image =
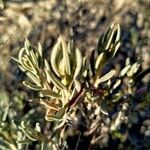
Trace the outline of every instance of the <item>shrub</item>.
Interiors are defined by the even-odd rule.
[[[39,142],[37,148],[46,149],[68,149],[69,145],[69,139],[71,136],[78,135],[78,141],[77,139],[76,150],[81,137],[89,137],[89,141],[88,146],[94,145],[99,143],[99,139],[103,138],[102,135],[104,134],[107,141],[107,136],[103,133],[114,132],[114,135],[120,136],[116,131],[116,130],[121,123],[121,117],[123,117],[124,111],[128,109],[128,106],[126,102],[121,101],[130,95],[134,95],[135,91],[135,84],[139,78],[144,77],[144,72],[139,73],[139,71],[141,60],[131,65],[129,57],[126,61],[125,67],[118,73],[117,73],[116,69],[108,67],[108,64],[112,63],[112,60],[116,54],[120,46],[120,26],[116,24],[112,24],[105,34],[100,37],[97,47],[91,52],[89,56],[84,56],[82,51],[75,47],[75,45],[73,41],[66,42],[62,36],[59,37],[51,52],[50,60],[43,57],[43,52],[42,47],[39,43],[37,48],[33,47],[28,40],[25,41],[24,46],[19,52],[17,59],[13,58],[18,64],[19,68],[26,74],[27,79],[22,83],[28,88],[34,91],[38,94],[38,100],[32,102],[37,103],[45,109],[45,119],[48,123],[48,127],[45,126],[43,118],[40,118],[43,122],[38,122],[38,119],[36,124],[31,123],[35,118],[29,115],[28,119],[24,119],[17,127],[14,123],[10,130],[19,135],[19,139],[9,135],[9,133],[4,127],[2,123],[1,124],[0,132],[4,141],[3,147],[8,147],[12,149],[19,149],[33,141]],[[110,121],[107,116],[112,116],[114,106],[121,103],[121,109],[114,121],[110,123]],[[108,121],[109,127],[109,132],[107,128],[102,130],[103,122]],[[124,84],[124,79],[128,79],[126,90],[123,90]],[[6,122],[4,118],[2,122]],[[40,109],[42,114],[43,109]]]

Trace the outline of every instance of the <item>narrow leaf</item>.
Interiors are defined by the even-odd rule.
[[[102,53],[97,57],[95,65],[95,69],[98,69],[102,61],[104,54],[105,53]]]
[[[52,67],[57,76],[60,77],[60,76],[57,65],[57,56],[60,49],[61,39],[60,37],[59,37],[56,44],[55,45],[52,50],[51,55],[51,59],[50,59]]]
[[[30,53],[30,60],[32,64],[35,68],[38,68],[38,60],[36,59],[38,59],[33,51],[28,52]]]
[[[13,57],[11,57],[13,60],[20,64],[19,60]]]
[[[27,71],[26,74],[33,82],[39,86],[41,86],[41,84],[40,81],[41,83],[40,79],[39,79],[32,73]]]
[[[115,74],[115,70],[112,70],[110,71],[106,74],[100,78],[96,80],[95,84],[93,85],[96,87],[98,87],[99,84],[108,80]]]
[[[45,59],[45,63],[46,69],[45,70],[47,77],[47,79],[53,83],[57,88],[61,90],[64,89],[65,89],[65,87],[59,80],[52,72],[52,70],[50,70],[50,67],[47,61]],[[48,68],[49,68],[49,69],[48,70]]]
[[[18,59],[21,64],[22,64],[22,62],[23,54],[25,50],[26,49],[22,48],[19,53],[18,55]]]
[[[120,40],[121,30],[120,29],[120,25],[118,23],[117,28],[117,33],[115,42],[121,41]]]
[[[63,55],[64,59],[63,57],[64,64],[66,68],[67,69],[65,69],[67,74],[70,75],[71,75],[71,70],[70,63],[68,50],[66,45],[64,41],[62,41]]]
[[[39,42],[38,45],[38,49],[39,55],[42,59],[43,55],[42,46]]]
[[[106,50],[109,49],[110,46],[114,35],[114,30],[111,30],[110,33],[110,37],[109,35],[106,43],[106,47],[105,48]]]
[[[121,42],[117,42],[115,46],[114,45],[113,56],[114,57],[118,50],[121,44]]]
[[[23,120],[21,123],[21,129],[26,136],[31,140],[33,141],[37,141],[37,138],[34,137],[32,132],[31,132],[25,127],[24,122]]]
[[[49,114],[48,110],[47,113],[45,117],[46,120],[49,121],[60,121],[58,120],[62,119],[63,115],[65,114],[66,108],[61,108],[63,109],[60,109],[57,113],[53,115],[49,115]]]
[[[30,83],[32,82],[27,81],[23,81],[23,84],[27,87],[33,90],[39,91],[43,88],[41,86],[37,86],[37,85]]]
[[[62,98],[61,95],[60,95],[57,93],[51,90],[44,90],[40,92],[40,97],[47,97],[61,99]]]
[[[25,50],[28,56],[29,55],[31,54],[29,54],[30,48],[30,43],[28,39],[26,39],[24,45]]]
[[[74,74],[74,78],[76,78],[80,72],[82,67],[82,55],[80,50],[78,49],[76,49],[76,68]]]
[[[121,80],[119,80],[121,79],[117,80],[113,87],[113,89],[115,89],[121,84]]]
[[[120,73],[120,77],[121,77],[125,76],[127,72],[128,72],[131,67],[131,65],[127,65],[126,67],[122,69]]]

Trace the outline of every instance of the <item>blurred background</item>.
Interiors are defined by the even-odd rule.
[[[25,79],[25,75],[18,68],[15,62],[10,57],[17,57],[18,52],[23,46],[25,39],[28,38],[36,47],[38,42],[42,44],[45,56],[49,56],[51,49],[55,43],[57,38],[61,34],[67,39],[73,39],[75,42],[77,47],[82,50],[85,55],[87,54],[95,48],[100,35],[102,35],[111,24],[115,22],[120,24],[122,37],[121,38],[122,44],[116,58],[116,65],[119,65],[129,56],[132,62],[136,62],[139,57],[142,61],[141,71],[150,67],[150,0],[4,0],[0,0],[0,105],[1,109],[0,112],[9,108],[9,118],[22,118],[31,108],[36,107],[36,104],[31,104],[28,100],[35,97],[35,93],[25,88],[22,84],[23,79]],[[131,130],[130,138],[122,142],[129,142],[129,145],[133,145],[138,149],[143,148],[150,149],[150,145],[148,141],[150,141],[150,95],[147,91],[146,97],[142,98],[146,101],[140,101],[135,107],[135,112],[133,109],[133,127]],[[143,79],[142,86],[149,89],[150,75],[148,75]]]

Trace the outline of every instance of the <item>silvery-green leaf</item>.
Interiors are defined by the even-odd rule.
[[[22,48],[19,53],[18,55],[18,59],[21,64],[22,64],[22,59],[25,49],[26,48]]]
[[[59,110],[62,105],[61,103],[56,106],[57,105],[52,105],[51,100],[55,100],[53,99],[40,99],[40,104],[44,105],[46,108],[52,110],[50,109],[57,111]],[[48,113],[49,111],[48,109],[47,112],[48,110],[47,114],[50,114]]]
[[[13,60],[20,64],[19,60],[13,57],[11,57]]]
[[[111,30],[110,33],[109,37],[108,35],[108,40],[105,42],[107,43],[105,48],[106,50],[109,49],[110,46],[114,35],[114,30]]]
[[[101,104],[100,105],[100,110],[103,114],[108,115],[109,115],[109,114],[106,108],[107,106],[105,100],[102,100]]]
[[[31,55],[29,54],[30,48],[29,50],[30,46],[30,43],[28,39],[26,39],[24,45],[25,50],[27,54],[27,55]]]
[[[50,122],[55,121],[59,121],[59,119],[52,116],[47,116],[46,114],[45,119],[45,120]]]
[[[63,108],[61,109],[54,115],[53,116],[54,118],[61,119],[65,113],[66,109],[67,108]]]
[[[58,69],[61,76],[65,76],[66,74],[66,66],[63,60],[64,59],[60,60],[59,64],[58,65]]]
[[[57,63],[57,56],[59,52],[61,44],[61,38],[59,37],[56,44],[54,46],[51,53],[51,59],[50,59],[52,67],[55,73],[59,78],[60,76],[60,74],[58,70]]]
[[[100,78],[96,80],[95,84],[93,85],[96,87],[98,87],[99,84],[108,80],[111,78],[113,78],[111,77],[115,74],[115,70],[112,70],[110,71],[106,74]]]
[[[25,129],[22,128],[23,133],[31,140],[33,141],[37,141],[38,139],[32,135],[34,134],[32,133],[31,133],[27,130],[24,128]]]
[[[31,57],[29,57],[31,62],[34,67],[38,68],[38,60],[36,59],[38,59],[33,51],[31,51],[29,52],[30,56]]]
[[[27,87],[33,90],[39,91],[43,88],[41,86],[37,86],[37,85],[30,83],[32,82],[27,81],[23,81],[23,84]]]
[[[17,143],[22,144],[28,144],[32,142],[30,139],[22,139],[24,140],[17,141]]]
[[[114,27],[116,24],[117,23],[112,23],[110,27],[111,29],[114,28]]]
[[[87,72],[88,70],[86,66],[87,66],[87,58],[85,57],[83,57],[83,59],[82,63],[83,61],[82,65],[83,63],[82,67],[83,65],[82,70],[82,76],[85,77],[87,76]]]
[[[83,60],[83,66],[86,66],[87,59],[84,55]]]
[[[26,74],[36,85],[41,86],[41,82],[40,79],[39,79],[32,73],[27,71]]]
[[[6,121],[7,115],[8,115],[9,107],[8,105],[5,109],[4,107],[4,112],[1,116],[1,121]]]
[[[102,53],[97,57],[95,65],[95,69],[98,69],[103,58],[104,54],[105,53]]]
[[[120,92],[120,93],[115,94],[113,97],[113,102],[119,102],[117,101],[121,100],[122,96],[123,98],[123,93]]]
[[[25,127],[25,124],[23,120],[21,123],[21,129],[23,132],[29,139],[33,141],[37,141],[38,139],[35,137],[34,136],[33,132],[32,132],[28,129]]]
[[[127,65],[125,66],[130,65],[130,59],[129,56],[126,60],[125,65]]]
[[[54,74],[52,71],[51,69],[50,71],[50,67],[47,61],[45,59],[45,65],[46,67],[45,72],[46,70],[47,79],[53,83],[57,88],[61,90],[64,89],[65,89],[65,87]]]
[[[40,150],[48,150],[49,148],[48,143],[44,141],[41,143],[41,147]]]
[[[25,69],[23,70],[31,71],[31,73],[33,68],[34,68],[32,64],[31,63],[31,62],[26,54],[25,56],[24,53],[25,49],[23,48],[22,48],[19,53],[18,58],[19,61],[21,66]],[[27,64],[27,62],[28,62],[28,63]]]
[[[63,108],[59,110],[56,114],[49,116],[48,113],[48,111],[45,117],[46,120],[49,121],[60,121],[58,120],[62,119],[63,115],[65,114],[66,108]]]
[[[103,57],[99,66],[97,70],[96,71],[96,75],[94,76],[99,77],[100,72],[101,70],[104,66],[111,58],[112,57],[110,52],[106,51],[105,50]]]
[[[119,80],[121,79],[117,80],[113,87],[113,89],[115,89],[121,84],[121,80]]]
[[[127,73],[128,76],[130,77],[134,75],[138,70],[140,66],[139,62],[137,62],[133,64],[130,69]]]
[[[34,63],[33,61],[32,63],[32,59],[30,55],[29,57],[27,57],[26,61],[24,56],[23,60],[23,64],[21,64],[25,66],[23,67],[29,68],[27,69],[32,71],[30,72],[34,72],[36,74],[37,71],[36,66]],[[27,55],[26,54],[26,56],[27,56]]]
[[[71,44],[71,42],[68,42],[67,47],[68,52],[70,55],[71,52],[71,47],[72,49]]]
[[[80,50],[78,49],[76,49],[76,68],[74,74],[74,78],[76,78],[80,72],[82,67],[82,55]]]
[[[131,71],[132,69],[134,74],[137,73],[138,70],[140,66],[139,62],[136,63],[131,66]]]
[[[55,126],[54,130],[57,130],[63,127],[66,122],[66,120],[65,119],[61,119],[61,121],[60,119],[57,126],[56,124],[56,128]]]
[[[110,36],[112,29],[112,27],[110,27],[106,32],[103,37],[102,42],[102,46],[104,43],[106,47],[106,41],[108,41],[108,37]]]
[[[3,139],[4,140],[8,142],[9,143],[13,143],[13,141],[8,132],[9,131],[4,130],[4,129],[3,125],[1,128],[0,126],[0,135]],[[6,127],[6,126],[5,125],[5,127]]]
[[[118,23],[117,28],[117,33],[115,42],[120,41],[120,37],[121,33],[120,29],[120,25]]]
[[[117,42],[114,47],[113,50],[113,56],[111,57],[114,57],[118,50],[121,44],[120,42]]]
[[[61,95],[60,95],[57,93],[51,90],[42,90],[40,93],[40,97],[47,97],[61,99],[62,98]]]
[[[122,69],[120,73],[120,77],[121,77],[125,76],[128,71],[131,67],[131,65],[127,65],[126,67]]]
[[[43,57],[42,45],[39,43],[38,44],[38,51],[41,58]]]
[[[19,64],[19,68],[24,72],[27,71],[25,68],[20,65]]]
[[[71,75],[71,68],[70,63],[68,50],[66,45],[64,41],[62,40],[63,56],[63,61],[66,69],[65,69],[67,74],[70,75]]]

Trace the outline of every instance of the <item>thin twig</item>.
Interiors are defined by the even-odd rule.
[[[81,132],[80,131],[79,135],[76,145],[75,150],[77,150],[81,136]]]

